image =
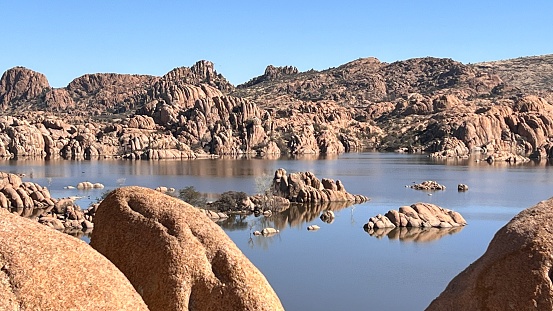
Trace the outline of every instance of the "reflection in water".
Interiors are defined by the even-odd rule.
[[[382,238],[386,236],[391,240],[398,240],[406,242],[428,242],[440,239],[442,237],[460,232],[465,226],[458,226],[460,227],[444,228],[436,228],[432,227],[428,228],[412,227],[407,227],[385,228],[374,230],[370,230],[366,232],[373,237]]]
[[[245,230],[249,228],[249,215],[241,214],[228,214],[229,217],[225,219],[218,221],[217,224],[218,224],[227,231],[240,231]]]
[[[249,230],[250,233],[248,243],[249,247],[253,248],[256,247],[264,249],[268,249],[273,241],[280,239],[280,234],[276,234],[271,236],[256,236],[252,233],[257,230],[261,231],[265,228],[274,228],[280,231],[289,227],[301,227],[302,224],[312,221],[326,211],[337,211],[351,206],[353,202],[326,202],[324,203],[293,204],[286,210],[282,212],[273,214],[269,217],[239,214],[229,215],[228,219],[223,220],[217,223],[226,231],[238,231]]]
[[[218,222],[222,228],[229,231],[250,229],[262,230],[263,228],[272,227],[282,231],[284,229],[288,227],[299,227],[304,223],[309,222],[319,217],[324,211],[329,210],[335,211],[343,209],[352,205],[354,202],[326,202],[322,203],[298,204],[292,204],[289,208],[282,212],[273,214],[269,217],[262,216],[254,217],[253,215],[231,214],[228,219]]]
[[[326,202],[324,203],[298,204],[291,205],[290,208],[280,213],[275,214],[272,218],[274,223],[274,228],[281,230],[287,227],[299,227],[304,223],[312,221],[316,218],[320,217],[321,213],[327,210],[337,211],[352,205],[354,202]]]
[[[90,237],[92,232],[92,229],[82,229],[70,228],[66,228],[63,232],[63,233],[68,234],[79,239],[87,241],[90,241]]]

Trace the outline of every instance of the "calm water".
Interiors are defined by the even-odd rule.
[[[496,231],[521,210],[553,195],[552,167],[544,164],[513,165],[477,163],[473,160],[453,161],[436,161],[421,155],[370,153],[352,153],[333,157],[268,160],[254,159],[230,159],[182,161],[41,161],[24,160],[0,162],[0,171],[27,174],[24,179],[48,186],[53,197],[81,196],[80,205],[84,207],[96,200],[107,190],[126,185],[138,185],[150,187],[165,186],[179,189],[192,185],[201,192],[218,193],[230,190],[242,191],[252,194],[257,191],[259,180],[269,180],[277,168],[285,168],[288,172],[312,171],[320,178],[341,179],[349,193],[369,195],[371,202],[348,207],[334,206],[336,219],[332,224],[323,223],[319,218],[321,208],[293,208],[272,218],[236,217],[221,225],[246,256],[262,271],[272,285],[287,310],[352,310],[356,308],[375,310],[422,310],[442,291],[450,280],[483,253]],[[460,212],[470,224],[460,230],[452,231],[434,230],[384,233],[380,236],[371,236],[361,228],[368,218],[416,202],[428,202]],[[449,187],[444,191],[427,193],[404,187],[425,180],[434,180]],[[75,185],[81,181],[101,182],[107,189],[84,191],[63,189],[69,185]],[[258,237],[250,234],[265,227],[275,227],[281,230],[280,234],[270,237]],[[468,192],[460,193],[455,189],[460,182],[470,186]],[[315,223],[322,228],[315,232],[307,232],[306,227]]]

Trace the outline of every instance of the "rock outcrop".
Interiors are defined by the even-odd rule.
[[[19,105],[20,103],[33,102],[46,90],[50,87],[48,80],[43,74],[33,71],[23,67],[14,67],[14,68],[7,70],[2,76],[0,80],[0,107],[4,110],[8,110],[13,105]]]
[[[416,203],[409,206],[403,206],[398,209],[400,210],[390,210],[384,215],[380,214],[374,217],[371,217],[368,222],[364,225],[364,229],[369,232],[379,229],[402,227],[445,228],[457,227],[466,225],[467,223],[463,217],[457,212],[428,203]]]
[[[159,78],[155,76],[108,73],[98,73],[94,74],[86,74],[71,81],[65,89],[69,94],[75,103],[76,110],[72,110],[72,115],[91,116],[108,116],[112,114],[127,114],[140,107],[148,90]]]
[[[237,87],[241,88],[250,87],[265,81],[273,81],[284,76],[288,76],[298,74],[299,72],[297,68],[292,66],[276,67],[272,65],[267,66],[263,75],[254,78],[247,82]]]
[[[427,152],[438,158],[464,158],[476,153],[508,152],[517,155],[532,155],[537,159],[553,157],[553,89],[546,88],[549,75],[532,71],[551,67],[550,57],[527,59],[534,69],[523,70],[528,77],[515,82],[512,77],[522,75],[518,71],[509,76],[503,64],[497,76],[493,65],[465,65],[450,59],[428,58],[409,59],[388,64],[373,58],[359,59],[335,68],[319,71],[298,72],[297,68],[268,66],[264,74],[236,88],[214,70],[213,62],[200,61],[190,67],[175,68],[162,77],[118,74],[88,74],[73,80],[66,88],[52,89],[42,74],[20,67],[9,69],[0,81],[0,106],[19,120],[29,124],[15,129],[11,121],[0,125],[0,157],[38,156],[75,158],[123,156],[132,159],[189,158],[204,154],[237,156],[245,154],[267,157],[276,154],[333,154],[372,148],[392,151]],[[75,128],[80,128],[77,132],[55,131],[39,124],[46,118],[51,118],[54,113]],[[171,143],[149,146],[160,138]],[[525,60],[516,60],[517,67]],[[25,142],[22,136],[33,137]]]
[[[516,216],[506,225],[497,232],[483,255],[452,280],[446,288],[429,306],[427,310],[553,310],[553,289],[551,278],[553,243],[553,199],[549,199],[523,211]]]
[[[154,190],[137,187],[126,187],[115,190],[104,199],[98,208],[95,218],[95,227],[91,239],[91,245],[110,260],[124,273],[144,299],[150,310],[166,310],[283,310],[281,303],[265,278],[241,252],[219,227],[199,210],[175,198],[170,197]]]
[[[440,184],[435,181],[423,181],[422,183],[410,185],[409,187],[416,190],[445,190],[446,188],[446,186]]]
[[[303,172],[287,174],[286,170],[281,168],[276,171],[273,180],[271,188],[273,194],[279,196],[286,198],[291,202],[304,203],[339,202],[349,202],[362,203],[368,201],[368,197],[361,195],[354,195],[347,192],[340,180],[335,181],[331,179],[324,178],[320,180],[311,172]]]
[[[0,310],[7,310],[148,310],[142,299],[127,279],[114,265],[84,242],[13,214],[4,209],[0,209]]]
[[[82,230],[92,229],[92,224],[95,209],[83,210],[75,203],[73,198],[65,198],[59,199],[51,197],[48,189],[36,183],[24,181],[17,175],[0,171],[0,209],[5,209],[16,215],[31,219],[54,229],[77,235],[82,234]]]

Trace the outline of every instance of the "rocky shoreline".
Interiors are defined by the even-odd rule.
[[[311,172],[287,173],[283,168],[275,172],[272,184],[265,194],[251,197],[239,194],[223,200],[228,205],[214,203],[220,211],[200,209],[164,193],[174,193],[175,189],[160,187],[154,190],[140,187],[127,187],[115,189],[99,202],[84,211],[76,205],[73,198],[56,199],[51,197],[48,189],[35,183],[22,181],[19,175],[0,172],[0,304],[0,308],[16,309],[16,305],[30,309],[42,308],[61,309],[62,305],[77,310],[105,308],[104,304],[115,306],[120,310],[179,310],[183,309],[230,310],[284,310],[279,299],[263,275],[248,260],[212,219],[228,217],[221,209],[233,213],[262,213],[266,217],[288,210],[291,204],[320,205],[324,210],[313,209],[325,222],[332,223],[334,216],[329,204],[338,202],[343,207],[368,200],[366,196],[349,194],[339,180],[319,179]],[[44,260],[38,265],[29,263],[29,259],[53,255],[60,264],[77,259],[75,252],[85,261],[94,260],[96,267],[91,267],[89,263],[59,267]],[[91,230],[91,247],[61,232],[69,230]],[[63,269],[64,278],[74,281],[57,282],[55,278],[45,277],[51,269]],[[102,188],[99,183],[81,182],[74,188]],[[279,233],[279,229],[265,228],[256,234],[269,236]],[[100,273],[92,277],[87,273],[99,269],[111,273],[109,278]],[[77,295],[78,299],[55,298],[62,291],[66,297]],[[118,294],[102,298],[96,296],[107,295],[106,291],[114,290]],[[97,292],[92,295],[80,295],[91,290]],[[47,289],[51,296],[40,296]]]
[[[350,205],[366,202],[369,198],[362,195],[354,195],[347,192],[341,182],[326,178],[320,179],[310,172],[301,172],[288,174],[284,169],[277,169],[270,185],[265,193],[249,196],[244,193],[231,191],[223,193],[220,199],[208,204],[198,206],[200,211],[209,218],[215,221],[221,221],[226,219],[232,214],[253,214],[267,217],[281,213],[296,205],[305,205],[307,210],[311,210],[317,214],[331,211],[331,203],[342,209]],[[22,181],[22,177],[15,174],[0,172],[0,208],[5,209],[16,215],[35,220],[48,227],[79,237],[84,234],[88,235],[93,231],[95,214],[102,199],[84,209],[76,204],[77,197],[59,198],[52,198],[48,189],[36,183]],[[104,185],[87,181],[78,183],[77,186],[65,186],[69,189],[103,189]],[[153,190],[176,197],[176,189],[160,186]]]

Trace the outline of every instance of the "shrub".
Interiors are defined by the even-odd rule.
[[[213,203],[217,210],[222,211],[237,210],[241,210],[245,208],[243,204],[248,198],[247,194],[244,192],[230,191],[222,193],[219,199]]]
[[[196,190],[194,186],[188,186],[180,190],[177,197],[193,206],[198,207],[205,207],[207,203],[207,199],[206,195]]]

